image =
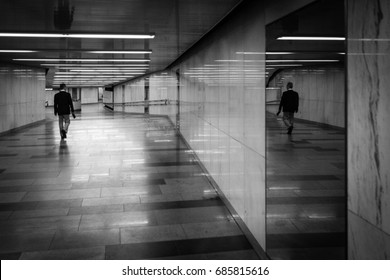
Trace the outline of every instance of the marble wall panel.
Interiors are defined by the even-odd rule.
[[[180,64],[181,80],[181,104],[186,104],[181,106],[181,132],[219,186],[221,190],[239,216],[251,231],[261,246],[265,249],[265,86],[265,81],[261,73],[265,71],[264,61],[265,41],[264,9],[261,2],[250,1],[232,18],[211,34],[191,56]],[[198,78],[194,75],[188,75],[184,73],[193,73],[196,69],[204,75],[208,75],[207,79]],[[257,77],[246,74],[246,70],[253,70],[258,69]],[[259,53],[255,58],[247,57],[244,52],[255,52]],[[214,151],[218,151],[221,155],[209,157],[204,155],[212,155]],[[253,64],[253,60],[257,60],[257,64]],[[219,138],[214,142],[214,136]]]
[[[354,212],[348,211],[348,255],[349,259],[364,259],[368,260],[379,259],[389,259],[390,245],[390,236],[388,233],[384,232],[377,227],[358,216]]]
[[[5,65],[0,65],[0,104],[5,109],[1,119],[1,128],[0,132],[4,132],[12,129],[42,120],[45,116],[45,76],[44,78],[45,73],[43,69],[37,69],[28,67],[3,64]],[[39,107],[35,106],[39,102]]]
[[[263,227],[266,222],[266,210],[261,203],[266,200],[266,194],[263,190],[262,182],[265,182],[265,174],[261,171],[266,169],[262,155],[255,152],[251,149],[245,148],[244,155],[244,164],[245,192],[251,192],[252,196],[244,196],[244,205],[246,205],[246,209],[243,220],[248,226],[250,230],[258,239],[260,244],[264,244],[263,250],[266,250],[266,236]]]
[[[390,131],[388,121],[390,117],[390,94],[390,80],[388,76],[390,68],[390,2],[385,0],[371,1],[365,0],[347,1],[348,27],[347,53],[348,57],[348,74],[347,79],[348,97],[348,208],[350,212],[349,229],[349,256],[354,259],[371,258],[390,258],[389,240],[390,230],[390,174],[389,170],[390,162]],[[375,247],[376,252],[372,252]]]

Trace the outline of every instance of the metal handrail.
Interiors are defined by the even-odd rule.
[[[149,100],[133,101],[129,102],[111,103],[105,103],[106,105],[123,106],[147,106],[166,105],[176,105],[178,104],[177,100],[163,99],[159,99],[161,100]]]

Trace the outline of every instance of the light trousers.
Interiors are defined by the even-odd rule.
[[[66,130],[64,131],[68,132],[68,130],[70,123],[70,115],[58,115],[59,127],[61,133],[62,130]]]
[[[289,127],[293,126],[294,120],[294,112],[283,112],[283,121],[286,126]]]

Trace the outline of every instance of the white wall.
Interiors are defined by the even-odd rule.
[[[264,8],[261,1],[252,1],[235,13],[233,17],[222,26],[212,32],[203,42],[197,51],[180,65],[181,83],[180,91],[181,113],[181,132],[198,156],[224,194],[261,246],[265,249],[266,222],[265,187],[265,79],[264,75],[265,69],[265,37]],[[245,62],[245,56],[236,52],[256,52],[261,53],[255,57],[256,62]]]
[[[48,102],[48,106],[54,106],[54,97],[55,93],[59,92],[58,91],[50,90],[45,90],[46,101]]]
[[[180,70],[180,121],[181,133],[194,150],[235,210],[264,250],[266,249],[265,160],[265,79],[264,75],[265,69],[265,3],[268,10],[267,19],[268,23],[313,1],[309,0],[289,1],[291,0],[267,1],[249,1],[242,7],[234,11],[224,23],[216,28],[189,51],[171,70]],[[158,88],[150,78],[150,99],[165,97],[172,98],[177,94],[173,85],[167,87],[167,91]],[[138,84],[142,80],[126,86],[126,96],[138,96],[139,100],[143,100],[145,88]],[[236,53],[245,51],[263,53],[255,57],[256,63],[247,63],[244,56]],[[151,112],[162,114],[167,107],[156,108],[150,107]],[[118,100],[123,93],[118,89]],[[128,91],[127,86],[134,87]],[[139,96],[133,92],[140,92]],[[173,115],[174,110],[168,113]]]
[[[96,88],[81,88],[81,104],[85,104],[98,103],[98,88],[94,87]]]
[[[344,69],[335,67],[316,67],[314,68],[298,68],[290,70],[286,70],[280,73],[275,77],[273,82],[281,86],[282,91],[285,91],[287,82],[291,81],[294,85],[294,90],[298,92],[299,96],[299,110],[295,117],[302,119],[345,128],[345,78]]]
[[[168,115],[174,123],[176,120],[177,109],[178,87],[178,81],[175,73],[169,72],[164,72],[160,74],[152,75],[149,79],[149,100],[169,100],[171,103],[171,105],[165,105],[149,106],[149,114]]]
[[[3,132],[45,119],[45,70],[21,66],[9,65],[0,65],[0,132]]]
[[[144,101],[145,97],[145,81],[142,79],[131,82],[128,82],[124,84],[116,86],[114,89],[114,103],[117,104],[113,107],[117,111],[121,111],[129,113],[144,113],[144,106],[122,106],[118,104],[122,103],[131,102]]]
[[[108,91],[104,90],[103,93],[103,103],[106,104],[110,104],[108,105],[112,106],[111,104],[113,101],[113,93],[112,91]]]

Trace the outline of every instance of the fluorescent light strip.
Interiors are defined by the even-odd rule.
[[[72,83],[82,83],[91,84],[102,83],[106,83],[110,82],[113,83],[123,81],[129,79],[104,79],[90,80],[68,79],[63,79],[61,80],[56,80],[52,83],[63,83],[67,84]]]
[[[19,33],[1,32],[0,37],[13,37],[36,38],[81,38],[104,39],[152,39],[156,36],[153,34],[82,34],[54,33]]]
[[[44,63],[40,65],[42,66],[46,66],[59,67],[63,66],[82,67],[124,67],[147,67],[150,65],[146,64],[79,64],[53,63]]]
[[[141,75],[146,73],[144,72],[120,72],[116,71],[98,72],[91,71],[87,72],[57,72],[56,75],[66,75],[64,74],[76,76],[83,75],[113,75],[111,74],[120,75]]]
[[[102,54],[150,54],[153,52],[151,51],[87,51],[87,53]]]
[[[73,81],[74,83],[75,81],[79,82],[83,81],[84,82],[95,82],[103,80],[105,81],[107,80],[114,81],[118,81],[126,79],[129,79],[127,78],[101,78],[97,79],[85,78],[74,78],[76,79],[68,78],[55,78],[53,81],[54,83],[59,82],[57,83]]]
[[[26,59],[22,58],[24,59],[12,59],[15,61],[37,61],[56,62],[106,62],[104,61],[111,62],[150,62],[150,59],[60,59],[62,58],[58,59],[46,58],[48,59],[42,58],[37,59],[35,58],[30,59]]]
[[[285,55],[296,54],[295,52],[266,52],[266,55]]]
[[[264,62],[264,60],[246,60],[241,59],[237,60],[215,60],[215,62]]]
[[[295,52],[236,52],[236,54],[245,55],[261,55],[265,54],[270,55],[280,55],[295,54]]]
[[[308,36],[281,36],[283,37],[278,37],[277,40],[315,40],[332,41],[344,41],[345,39],[345,37],[330,37],[312,36],[314,37]]]
[[[76,72],[89,71],[107,71],[111,70],[120,71],[144,71],[148,70],[148,67],[118,67],[120,66],[113,68],[115,67],[61,67],[57,69],[62,70],[68,70]]]
[[[86,73],[70,75],[60,74],[56,73],[55,76],[56,77],[95,77],[106,77],[115,76],[122,77],[138,75],[142,75],[144,73]]]
[[[339,62],[339,60],[324,60],[318,59],[320,60],[267,60],[267,64],[269,61],[269,63],[273,63],[282,62],[280,63],[289,62]]]
[[[28,50],[0,50],[0,53],[34,53],[38,51]]]
[[[98,69],[75,69],[71,68],[70,71],[71,72],[119,72],[136,71],[140,71],[144,74],[146,69],[135,69],[131,68],[121,69],[116,68]],[[60,68],[63,69],[65,68]]]
[[[112,70],[95,70],[91,69],[89,70],[74,70],[66,71],[68,70],[62,71],[56,71],[56,73],[61,74],[69,74],[75,75],[87,73],[103,74],[106,73],[133,73],[142,74],[146,72],[143,70],[136,70],[138,69],[132,70],[118,70],[120,69]]]
[[[266,64],[267,68],[268,66],[273,67],[296,67],[303,66],[303,64]]]
[[[135,77],[131,75],[79,75],[75,76],[71,75],[63,75],[57,76],[57,75],[53,78],[118,78]]]
[[[61,53],[65,52],[68,53],[85,53],[104,54],[151,54],[153,50],[111,50],[81,49],[40,49],[22,50],[18,49],[10,50],[1,50],[0,48],[0,54],[1,52],[8,53],[34,53],[38,52]]]

